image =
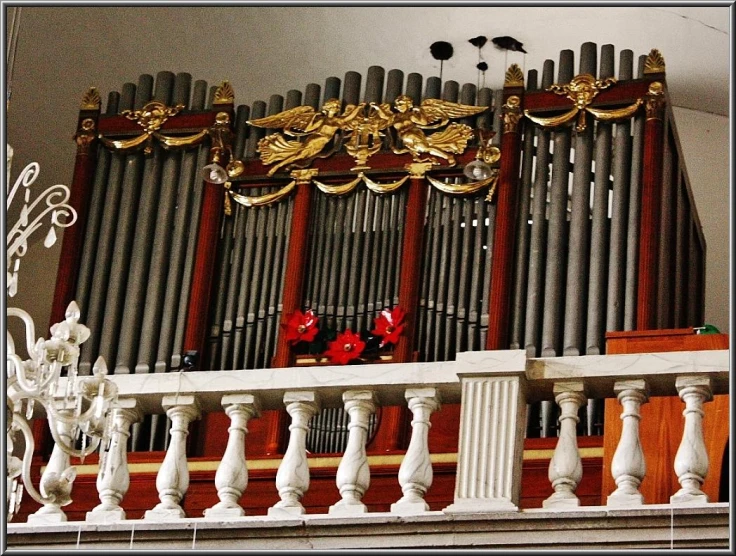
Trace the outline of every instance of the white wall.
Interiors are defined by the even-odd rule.
[[[729,229],[730,215],[730,197],[729,162],[731,154],[729,135],[729,118],[704,112],[675,107],[674,112],[676,125],[694,198],[707,244],[705,322],[714,325],[722,332],[729,333],[729,271],[730,237]]]

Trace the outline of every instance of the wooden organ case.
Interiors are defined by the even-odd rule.
[[[335,364],[325,351],[338,339],[359,355],[348,364],[450,360],[461,350],[525,349],[531,357],[604,353],[606,332],[698,326],[703,322],[705,245],[679,145],[666,88],[664,60],[656,49],[636,62],[632,51],[620,51],[617,76],[613,45],[583,44],[577,70],[572,50],[561,51],[556,71],[551,59],[525,76],[515,64],[507,70],[504,87],[499,91],[372,66],[363,77],[355,72],[247,106],[234,104],[234,92],[227,82],[215,88],[186,74],[145,75],[110,94],[104,113],[96,90],[89,91],[80,111],[72,196],[80,221],[65,233],[51,322],[60,321],[69,302],[75,299],[93,336],[83,345],[80,372],[89,374],[92,362],[102,354],[115,373],[150,373]],[[406,450],[407,408],[389,405],[376,414],[367,448],[374,479],[364,501],[371,510],[385,510],[400,494],[394,455]],[[267,411],[249,424],[248,460],[256,463],[243,507],[258,515],[279,499],[272,480],[288,433],[286,411]],[[347,422],[344,410],[329,407],[313,418],[308,449],[317,460],[304,506],[322,512],[337,491],[333,480]],[[196,422],[189,437],[191,484],[183,507],[194,516],[217,500],[211,478],[227,441],[225,413]],[[165,414],[136,425],[130,443],[131,485],[125,506],[133,519],[153,504],[153,473],[135,465],[162,460],[168,436]],[[532,454],[526,462],[521,505],[532,506],[552,492],[545,474],[555,435],[555,408],[549,402],[529,408],[527,447]],[[448,403],[433,418],[429,450],[440,455],[427,501],[434,510],[452,503],[459,408]],[[580,411],[579,444],[600,454],[584,460],[586,471],[578,492],[585,505],[600,500],[603,404],[592,399]],[[446,110],[438,132],[400,118],[407,105],[425,116],[439,104]],[[381,347],[375,319],[399,307],[393,327],[402,333]],[[470,180],[462,170],[477,158],[491,163],[484,180]],[[433,136],[447,131],[472,130],[472,134],[431,149]],[[312,327],[307,311],[317,316],[319,333],[312,342],[290,340]],[[219,184],[202,180],[214,161],[228,174]],[[66,514],[82,516],[97,500],[75,499]],[[310,114],[312,130],[283,122],[285,115]],[[478,108],[459,116],[431,99]],[[348,330],[363,336],[348,342],[343,334]]]

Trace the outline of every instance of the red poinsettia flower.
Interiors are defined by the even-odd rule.
[[[374,319],[375,328],[370,332],[383,337],[380,348],[387,344],[396,344],[404,328],[403,320],[405,316],[405,311],[398,306],[391,310],[387,309],[382,310],[379,316]]]
[[[360,336],[349,329],[338,335],[336,339],[328,344],[328,350],[324,353],[333,362],[339,364],[346,364],[350,361],[359,357],[365,347],[365,342],[361,341]]]
[[[319,319],[310,308],[304,313],[298,310],[293,313],[286,324],[286,338],[287,342],[294,344],[302,341],[311,342],[315,337],[318,332],[317,323]]]

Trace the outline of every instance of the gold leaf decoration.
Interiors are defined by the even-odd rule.
[[[644,74],[650,74],[665,73],[665,62],[663,57],[658,49],[652,49],[648,55],[645,61],[644,68]]]
[[[524,87],[524,78],[523,73],[520,67],[516,64],[512,64],[506,72],[505,76],[504,87]]]
[[[213,104],[217,105],[224,104],[232,104],[234,101],[234,90],[229,81],[223,81],[216,89],[214,97]]]
[[[99,110],[101,105],[101,99],[99,93],[95,87],[90,87],[83,97],[80,108],[82,110]]]

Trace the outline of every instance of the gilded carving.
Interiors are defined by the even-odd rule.
[[[257,196],[246,196],[231,191],[229,186],[230,182],[226,182],[226,199],[229,195],[236,202],[247,207],[257,207],[270,205],[278,202],[286,197],[294,190],[297,185],[309,185],[312,181],[319,173],[318,169],[313,169],[308,169],[294,170],[290,174],[293,179],[286,185],[275,192]],[[232,161],[229,167],[243,167],[241,161]],[[228,171],[230,177],[235,177],[235,172]]]
[[[153,101],[147,104],[140,110],[135,111],[125,110],[120,113],[128,119],[134,121],[144,128],[144,133],[139,136],[129,139],[111,140],[100,134],[99,138],[105,146],[111,149],[126,152],[136,151],[144,145],[144,153],[148,155],[153,151],[153,139],[158,140],[163,147],[170,150],[194,146],[202,142],[209,133],[206,129],[192,135],[184,137],[174,137],[161,134],[158,130],[170,117],[176,115],[185,107],[182,103],[173,107],[169,107],[157,101]],[[222,114],[228,115],[222,111],[218,116]]]
[[[328,185],[316,180],[312,180],[318,188],[323,192],[330,195],[344,195],[354,190],[361,182],[365,184],[367,188],[377,194],[385,194],[393,192],[400,188],[411,176],[408,175],[394,182],[384,183],[376,182],[367,177],[363,172],[359,172],[356,178],[344,184],[332,185]]]
[[[74,137],[77,147],[77,154],[88,154],[90,146],[95,138],[95,121],[90,118],[84,118],[81,122],[78,130]]]
[[[224,81],[216,88],[213,103],[214,105],[229,104],[234,104],[234,89],[228,81]]]
[[[129,110],[123,110],[121,114],[130,120],[134,121],[144,128],[145,131],[150,134],[159,129],[168,119],[168,118],[177,114],[186,107],[181,103],[173,107],[169,107],[162,103],[157,101],[152,101],[144,106],[142,109],[133,111]]]
[[[406,165],[405,168],[408,172],[410,177],[414,179],[420,179],[424,177],[426,173],[432,168],[432,163],[428,162],[414,162]]]
[[[261,162],[265,165],[273,165],[268,172],[269,177],[282,168],[308,167],[316,157],[324,158],[338,151],[346,139],[346,150],[356,161],[353,171],[368,169],[367,160],[381,149],[385,137],[384,130],[391,129],[395,135],[390,136],[391,149],[397,154],[410,153],[415,161],[440,164],[439,160],[446,160],[450,166],[455,164],[455,155],[463,152],[474,132],[468,125],[448,122],[452,118],[469,117],[488,109],[429,98],[416,107],[410,97],[401,94],[394,102],[393,108],[389,103],[348,105],[341,113],[341,102],[335,98],[326,101],[319,113],[308,106],[300,106],[273,115],[247,122],[258,127],[283,129],[283,133],[273,133],[260,140],[258,146]],[[427,136],[423,130],[445,127],[443,130]]]
[[[574,128],[578,133],[583,131],[587,128],[586,114],[590,113],[598,120],[607,122],[619,120],[633,116],[642,104],[644,100],[638,99],[629,106],[612,109],[595,109],[590,106],[600,91],[612,86],[618,81],[614,78],[598,79],[589,74],[582,74],[577,76],[568,84],[561,85],[555,84],[546,89],[560,95],[564,95],[574,102],[573,109],[559,115],[547,117],[533,116],[526,109],[524,113],[528,119],[541,126],[551,128],[566,124],[571,121],[577,116],[577,121]]]
[[[520,67],[516,64],[512,64],[506,72],[505,76],[504,87],[524,87],[524,76],[522,71]]]
[[[517,132],[518,124],[522,116],[520,105],[521,99],[516,95],[510,95],[503,107],[502,116],[504,129],[504,133],[508,133]]]
[[[437,99],[425,99],[419,106],[415,106],[411,98],[406,95],[401,95],[394,100],[395,112],[390,109],[390,105],[386,103],[379,105],[371,102],[371,108],[392,127],[401,143],[401,147],[395,145],[391,148],[395,154],[410,153],[416,162],[430,162],[434,165],[439,164],[438,159],[444,159],[452,167],[455,163],[454,155],[463,153],[473,134],[472,127],[454,122],[447,125],[450,119],[468,117],[478,114],[488,108],[460,104]],[[428,135],[424,134],[424,129],[434,129],[447,126],[444,130]]]
[[[658,49],[652,49],[645,59],[644,70],[644,75],[650,74],[665,73],[665,63],[664,59],[662,55]]]
[[[648,92],[646,96],[645,104],[646,120],[658,119],[662,119],[662,114],[665,101],[664,91],[664,87],[661,82],[655,81],[650,84]]]
[[[90,87],[83,97],[81,102],[80,109],[83,110],[92,110],[99,111],[101,106],[101,99],[99,93],[95,87]]]
[[[437,189],[447,194],[456,195],[465,195],[475,193],[487,187],[491,187],[485,199],[487,201],[491,201],[498,181],[498,169],[494,168],[490,177],[484,180],[471,182],[464,184],[449,184],[436,179],[429,175],[425,176],[430,184]]]
[[[381,149],[384,135],[382,132],[388,126],[388,122],[384,118],[368,117],[362,114],[357,119],[347,134],[348,141],[346,145],[346,150],[356,161],[356,166],[350,169],[354,171],[368,169],[367,162],[368,158],[377,152]]]
[[[352,129],[359,123],[358,117],[363,110],[365,104],[348,105],[340,115],[341,103],[338,99],[329,99],[318,113],[308,106],[299,106],[271,116],[247,121],[251,125],[267,128],[279,128],[284,130],[284,134],[274,133],[261,139],[257,145],[263,165],[275,164],[268,172],[269,177],[282,167],[306,167],[318,156],[327,157],[338,148],[334,139],[338,131]],[[324,155],[323,151],[331,144],[331,149]],[[284,135],[297,138],[292,140],[287,139]]]
[[[229,190],[226,192],[232,196],[233,200],[246,207],[252,207],[265,206],[276,203],[291,193],[298,183],[296,179],[290,182],[285,186],[275,192],[258,196],[247,196],[235,193]]]
[[[553,84],[547,90],[551,91],[559,95],[564,95],[574,102],[578,117],[578,121],[576,125],[576,131],[584,131],[586,127],[586,122],[585,113],[587,108],[593,101],[600,91],[607,88],[616,83],[616,78],[597,79],[593,76],[589,74],[581,74],[573,78],[569,84]]]

